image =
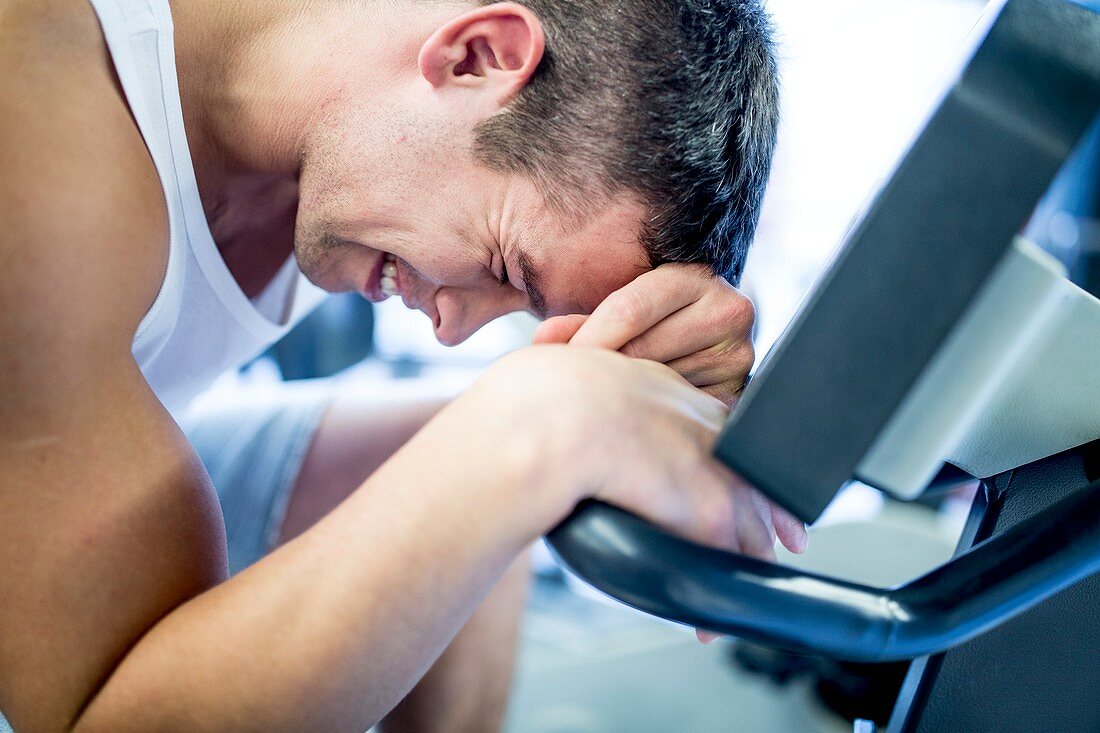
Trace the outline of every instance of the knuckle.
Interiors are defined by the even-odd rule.
[[[748,375],[755,363],[755,349],[751,341],[745,341],[737,344],[729,350],[728,360],[731,366],[731,373],[735,378],[737,392],[743,388]]]
[[[750,371],[756,360],[756,352],[754,344],[751,340],[747,339],[742,342],[738,353],[741,365],[746,373]]]
[[[610,295],[608,305],[614,317],[622,323],[628,329],[636,329],[645,321],[646,305],[645,297],[638,291],[631,289],[626,289]]]
[[[735,289],[732,290],[734,297],[730,299],[728,310],[728,314],[731,320],[736,322],[750,325],[755,322],[756,316],[756,307],[752,300]]]
[[[753,329],[756,319],[756,309],[752,301],[732,288],[729,297],[724,298],[721,306],[715,309],[715,320],[722,324],[723,331],[740,339],[746,337]]]

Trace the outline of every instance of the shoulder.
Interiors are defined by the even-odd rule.
[[[0,300],[33,318],[36,313],[103,330],[102,336],[128,346],[134,330],[158,291],[167,258],[167,215],[158,176],[122,93],[94,11],[86,0],[0,0],[0,113],[0,217],[0,260],[7,264],[0,279]]]

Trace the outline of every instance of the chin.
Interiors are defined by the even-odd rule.
[[[302,273],[312,284],[330,293],[344,292],[356,288],[348,286],[347,278],[341,276],[339,269],[331,262],[319,262],[311,258],[304,259],[298,253],[297,263]]]
[[[350,258],[342,256],[340,250],[345,249],[348,243],[330,245],[323,239],[318,242],[295,244],[295,255],[299,269],[312,284],[326,291],[335,293],[358,289],[358,285],[346,274],[348,270],[354,269],[343,263]]]

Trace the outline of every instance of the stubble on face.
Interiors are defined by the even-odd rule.
[[[568,207],[524,175],[493,170],[473,154],[472,130],[455,129],[455,124],[415,117],[403,118],[393,109],[382,118],[334,119],[314,133],[302,169],[295,247],[300,267],[311,281],[329,291],[361,289],[384,251],[401,258],[402,292],[408,303],[425,307],[442,288],[450,298],[503,298],[516,303],[516,295],[492,280],[499,271],[498,243],[511,258],[508,267],[517,286],[515,248],[520,242],[528,260],[536,264],[553,313],[590,311],[602,298],[648,268],[648,260],[636,237],[645,211],[629,194],[609,195],[597,187],[586,196],[568,197]],[[491,273],[485,267],[494,256],[497,263]]]
[[[335,113],[322,121],[309,137],[304,147],[299,185],[300,197],[295,232],[295,252],[302,271],[312,282],[328,290],[350,290],[359,288],[362,274],[346,271],[355,266],[355,260],[374,254],[366,247],[378,247],[370,235],[382,233],[393,239],[401,233],[400,217],[412,215],[427,202],[418,201],[409,172],[430,167],[425,154],[427,122],[422,120],[402,118],[395,110],[376,112],[361,105],[341,115]]]

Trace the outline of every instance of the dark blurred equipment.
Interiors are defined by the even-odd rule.
[[[599,589],[643,611],[775,648],[848,662],[871,663],[914,659],[889,720],[890,733],[1100,730],[1100,619],[1095,610],[1100,584],[1100,301],[1070,281],[1064,262],[1083,286],[1092,287],[1088,246],[1057,259],[1017,234],[1043,210],[1075,213],[1065,192],[1095,191],[1095,155],[1088,153],[1100,108],[1100,15],[1075,1],[1011,0],[990,9],[981,39],[967,65],[747,389],[714,450],[721,460],[804,520],[814,521],[847,480],[856,478],[907,501],[919,497],[947,463],[983,480],[954,559],[919,578],[886,590],[847,582],[693,545],[614,507],[587,502],[547,538],[564,563]]]
[[[878,725],[887,724],[909,667],[909,663],[887,663],[871,664],[839,661],[825,657],[794,654],[773,648],[738,640],[731,648],[734,663],[741,669],[770,678],[776,685],[783,685],[800,678],[808,678],[812,681],[815,693],[824,705],[838,715],[850,721],[861,719],[872,721]]]
[[[1100,120],[1099,118],[1057,178],[1029,225],[1027,235],[1049,252],[1060,259],[1068,269],[1072,280],[1093,294],[1100,296]]]
[[[284,379],[289,380],[310,379],[331,376],[366,359],[373,352],[374,317],[371,304],[358,294],[346,293],[328,297],[316,310],[303,320],[282,339],[271,347],[264,355],[274,359]]]

